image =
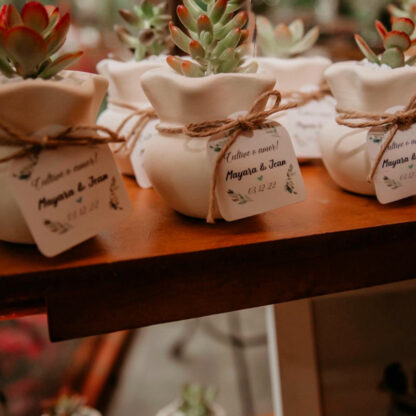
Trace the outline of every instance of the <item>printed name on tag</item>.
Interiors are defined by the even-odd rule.
[[[305,105],[287,111],[287,122],[284,123],[290,133],[297,157],[301,159],[316,159],[321,158],[321,153],[318,141],[319,136],[324,125],[335,119],[335,112],[336,101],[332,96],[327,96],[320,100],[315,100],[310,102]]]
[[[241,134],[231,147],[220,164],[218,170],[216,192],[216,201],[221,214],[228,222],[255,215],[305,200],[306,192],[297,159],[288,133],[280,124],[273,127],[254,131],[248,135]],[[208,152],[210,160],[213,166],[222,148],[228,139],[224,138],[212,139],[208,141]]]
[[[392,142],[386,151],[379,165],[374,177],[374,182],[377,198],[381,204],[385,204],[416,195],[416,126],[414,123],[409,130],[398,130]],[[371,164],[373,166],[381,148],[382,144],[387,137],[388,133],[388,129],[384,127],[375,127],[370,130],[367,137],[367,146]],[[395,112],[403,107],[388,110]]]
[[[46,257],[53,257],[96,235],[129,215],[132,210],[125,187],[113,158],[112,153],[107,145],[88,147],[84,146],[62,147],[55,150],[44,150],[12,162],[8,177],[9,185],[39,249]]]
[[[154,135],[156,131],[156,126],[159,122],[159,120],[150,120],[145,127],[142,132],[130,156],[131,163],[132,165],[136,180],[139,186],[144,189],[151,188],[152,185],[145,170],[143,166],[143,160],[146,147],[149,141]]]

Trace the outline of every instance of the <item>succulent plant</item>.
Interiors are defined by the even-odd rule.
[[[309,49],[315,44],[319,36],[319,28],[315,27],[311,29],[305,34],[305,30],[303,20],[297,19],[288,25],[280,24],[274,29],[268,19],[262,16],[257,16],[257,41],[263,55],[282,58],[286,58],[306,52]]]
[[[415,21],[416,19],[416,1],[414,0],[402,0],[401,3],[401,8],[398,7],[392,4],[388,6],[388,10],[392,16],[397,17],[406,17],[411,19]]]
[[[82,397],[78,396],[72,396],[62,395],[57,399],[49,401],[45,405],[45,410],[42,416],[90,416],[96,413],[90,408],[85,406],[85,401]]]
[[[45,6],[35,1],[30,1],[23,6],[21,13],[11,4],[3,5],[0,10],[0,71],[9,78],[16,75],[26,78],[39,78],[49,79],[78,59],[83,52],[68,53],[56,58],[51,58],[64,44],[70,25],[70,17],[68,13],[61,17],[58,8],[54,6]]]
[[[239,72],[246,73],[257,72],[257,65],[254,61],[244,66],[245,57],[248,53],[248,45],[244,43],[248,37],[248,30],[244,29],[248,19],[246,11],[235,12],[241,8],[245,2],[244,0],[184,0],[184,4],[177,7],[177,14],[180,20],[187,30],[188,36],[179,28],[170,23],[170,31],[173,42],[182,50],[191,56],[192,60],[185,60],[175,56],[169,56],[166,61],[177,73],[192,77],[198,77],[220,73]]]
[[[127,23],[133,32],[120,25],[116,25],[115,29],[121,41],[127,45],[134,53],[135,60],[139,61],[147,57],[164,53],[168,53],[172,47],[169,37],[168,26],[171,16],[164,13],[166,9],[166,3],[161,3],[157,5],[152,4],[149,0],[144,0],[139,4],[134,6],[132,10],[122,9],[119,12],[124,21]]]
[[[172,416],[213,416],[212,404],[216,396],[216,390],[211,387],[205,387],[195,384],[190,385],[185,385],[183,389],[182,396],[182,400],[180,405],[176,411]]]
[[[400,17],[400,18],[392,18],[392,30],[389,32],[383,24],[379,20],[375,24],[377,31],[382,39],[385,51],[379,56],[375,53],[371,49],[361,36],[355,35],[356,42],[362,52],[369,61],[380,65],[385,64],[393,68],[401,67],[407,65],[413,65],[416,61],[416,56],[412,56],[406,59],[406,51],[416,43],[410,39],[415,29],[415,23],[409,18]]]

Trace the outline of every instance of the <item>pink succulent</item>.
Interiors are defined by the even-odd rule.
[[[52,77],[79,58],[83,52],[68,53],[55,59],[51,58],[64,44],[70,25],[70,14],[60,16],[59,9],[54,6],[45,6],[36,1],[29,1],[24,5],[20,14],[12,4],[3,5],[0,10],[0,71],[7,76],[19,75],[24,78],[34,78],[39,77],[47,79]]]

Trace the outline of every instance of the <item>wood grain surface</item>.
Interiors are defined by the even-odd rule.
[[[414,198],[385,206],[380,205],[374,198],[358,196],[341,190],[332,182],[321,164],[310,164],[302,167],[308,194],[306,202],[233,223],[219,222],[211,226],[200,220],[190,219],[173,212],[153,190],[140,190],[131,179],[126,179],[135,214],[116,227],[54,259],[44,258],[35,247],[0,243],[0,315],[22,314],[45,309],[48,313],[51,338],[57,340],[102,333],[274,303],[413,278],[415,266],[412,256],[416,249],[416,207]]]

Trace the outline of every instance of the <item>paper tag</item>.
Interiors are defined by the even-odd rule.
[[[64,147],[53,150],[44,150],[40,152],[12,162],[8,177],[9,185],[40,251],[47,257],[53,257],[96,235],[130,214],[131,207],[125,187],[113,158],[112,153],[107,145],[86,147],[82,146]]]
[[[225,156],[219,166],[217,179],[216,198],[221,215],[228,221],[232,221],[251,216],[305,200],[306,192],[297,159],[288,132],[280,125],[266,129],[256,130],[248,135],[241,134]],[[213,168],[220,151],[229,138],[223,138],[208,140],[208,153]]]
[[[380,203],[385,204],[400,200],[408,197],[416,195],[416,126],[414,123],[409,130],[398,130],[392,142],[386,151],[379,165],[374,177],[374,182],[377,198]],[[368,134],[367,139],[368,152],[371,164],[373,166],[383,143],[386,138],[388,133],[388,129],[384,127],[377,127],[371,129]],[[403,107],[393,109],[394,112],[403,108]]]
[[[302,106],[287,111],[287,122],[284,123],[290,133],[297,157],[301,159],[314,159],[321,158],[321,153],[318,141],[319,136],[324,125],[335,119],[335,108],[336,102],[334,98],[329,95],[320,100],[314,100]]]
[[[137,182],[140,187],[145,189],[153,187],[143,166],[143,160],[145,151],[147,144],[151,138],[155,135],[156,131],[156,126],[159,122],[159,120],[150,120],[145,127],[142,132],[130,156],[131,162],[135,176]]]

